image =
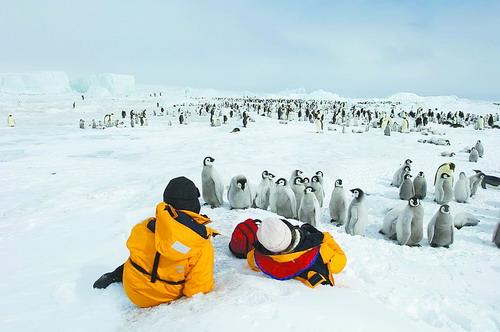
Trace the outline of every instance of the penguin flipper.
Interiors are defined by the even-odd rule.
[[[402,216],[401,216],[398,222],[400,225],[400,230],[401,234],[398,234],[398,243],[399,241],[401,245],[406,245],[408,242],[411,236],[411,222],[412,216],[407,214],[406,214]]]

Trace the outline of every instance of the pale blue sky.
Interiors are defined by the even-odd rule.
[[[286,89],[305,88],[309,90],[324,89],[346,96],[386,96],[396,92],[405,91],[425,95],[455,95],[478,99],[500,99],[500,1],[288,1],[246,1],[88,0],[84,1],[50,0],[0,0],[0,72],[43,70],[63,70],[71,74],[110,72],[134,74],[139,83],[145,83],[260,92],[275,92]]]

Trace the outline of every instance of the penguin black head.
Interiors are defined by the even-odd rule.
[[[410,159],[406,159],[405,163],[408,165],[411,165],[412,164],[412,160]]]
[[[320,182],[319,177],[316,175],[311,178],[311,182]]]
[[[421,170],[418,174],[418,176],[424,176],[424,172],[422,171]]]
[[[448,178],[451,176],[449,174],[445,173],[443,173],[443,175],[442,173],[440,177],[444,179]]]
[[[279,178],[276,182],[277,186],[278,185],[286,186],[287,184],[287,180],[283,178]]]
[[[271,173],[268,173],[268,178],[272,180],[275,178],[275,175]]]
[[[322,171],[317,171],[315,174],[321,177],[324,177],[324,175]]]
[[[304,177],[303,179],[302,177],[302,181],[305,185],[306,184],[310,183],[310,179],[308,177]]]
[[[476,144],[482,143],[481,142],[479,139]]]
[[[294,172],[295,176],[300,176],[304,173],[300,170],[296,169]]]
[[[357,188],[349,190],[351,191],[355,199],[359,199],[358,200],[364,197],[364,192],[360,188]]]
[[[247,183],[247,179],[245,178],[239,178],[237,181],[237,185],[240,189],[245,190],[245,187]]]
[[[450,210],[449,205],[445,204],[440,207],[440,212],[445,214],[449,214],[450,212]]]
[[[450,153],[450,157],[452,157],[456,155],[454,154],[456,153],[452,152]]]
[[[409,199],[409,205],[413,207],[416,207],[420,205],[420,201],[417,197],[413,197]]]
[[[412,171],[411,170],[410,166],[405,166],[404,169],[404,171],[408,172]]]
[[[295,185],[302,185],[303,183],[302,178],[297,176],[298,177],[295,177],[293,181]]]
[[[405,174],[404,179],[409,179],[413,176],[412,175],[408,173],[409,174]]]
[[[335,187],[342,187],[343,182],[342,179],[337,179],[335,183]]]
[[[270,173],[266,170],[264,170],[261,175],[262,177],[262,179],[264,179],[268,178],[269,174]]]
[[[208,156],[204,158],[203,164],[204,166],[208,166],[212,165],[212,164],[215,160],[215,159],[209,156]]]
[[[304,192],[305,194],[310,193],[314,193],[316,191],[313,187],[309,186],[307,186],[304,190]]]

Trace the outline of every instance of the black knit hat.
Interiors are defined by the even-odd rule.
[[[163,201],[168,204],[172,205],[175,209],[182,210],[188,210],[196,213],[200,213],[200,203],[198,197],[200,197],[200,193],[198,189],[192,181],[185,177],[181,176],[170,180],[170,181],[165,189],[163,196]]]

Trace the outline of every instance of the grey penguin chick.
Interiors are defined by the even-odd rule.
[[[261,174],[261,181],[258,186],[256,192],[255,202],[255,206],[261,209],[266,210],[268,209],[269,203],[270,192],[271,190],[270,173],[266,170],[264,170]]]
[[[404,179],[405,172],[406,173],[407,173],[411,171],[411,167],[412,161],[411,159],[406,159],[402,166],[396,170],[395,174],[394,172],[392,183],[391,181],[391,186],[397,187],[399,188]]]
[[[451,177],[447,173],[443,173],[437,181],[436,183],[435,190],[435,201],[440,205],[449,203],[452,199],[453,191],[452,186],[452,182]]]
[[[300,207],[300,203],[304,194],[304,191],[305,187],[302,181],[302,178],[298,176],[294,178],[293,182],[290,186],[295,196],[295,197],[297,203],[297,207],[296,205],[297,210],[296,212],[297,214]]]
[[[446,203],[440,207],[431,220],[428,225],[428,241],[431,247],[444,247],[448,248],[453,242],[454,236],[453,217],[451,216],[449,207]]]
[[[220,207],[223,203],[223,197],[224,185],[221,180],[220,176],[213,166],[214,158],[209,156],[204,158],[203,164],[202,175],[201,173],[202,181],[202,196],[205,202],[213,208]]]
[[[414,187],[415,195],[418,199],[422,200],[426,197],[427,191],[427,182],[424,173],[421,170],[415,178],[413,182]]]
[[[291,188],[287,184],[286,179],[281,178],[276,181],[276,186],[273,192],[275,205],[275,209],[277,214],[282,216],[286,218],[295,218],[297,209],[296,206],[297,205],[295,196]]]
[[[304,193],[302,197],[299,210],[298,215],[299,220],[305,223],[308,223],[315,227],[319,224],[321,214],[321,210],[314,191],[315,191],[313,187],[309,186],[304,189]]]
[[[345,229],[347,234],[354,235],[365,235],[366,228],[368,220],[368,216],[366,208],[364,203],[365,197],[365,193],[360,188],[357,188],[350,190],[353,195],[353,198],[349,206],[348,213],[347,221],[345,225]]]
[[[323,188],[323,187],[320,181],[320,177],[316,175],[311,178],[311,187],[314,188],[314,193],[320,205],[320,207],[323,207],[323,203],[325,194]]]
[[[484,154],[484,148],[482,143],[479,139],[476,143],[475,148],[477,150],[478,154],[478,156],[482,158]]]
[[[400,214],[402,213],[406,205],[405,203],[405,206],[400,207],[400,206],[395,207],[388,211],[388,213],[384,216],[382,228],[379,231],[380,234],[384,235],[388,238],[392,240],[396,240],[396,223]]]
[[[299,177],[303,178],[302,177],[303,172],[300,170],[297,169],[293,171],[288,182],[290,184],[294,182],[295,177]]]
[[[318,175],[319,181],[323,187],[324,183],[324,173],[321,171],[316,171],[315,174],[317,177]]]
[[[461,212],[454,215],[454,224],[455,228],[460,229],[463,227],[471,226],[475,226],[481,221],[473,215],[469,213],[465,212]]]
[[[415,197],[409,198],[408,204],[399,216],[396,222],[396,238],[397,242],[401,245],[418,246],[423,237],[423,221],[424,211],[419,199]]]
[[[344,225],[347,219],[347,201],[345,192],[343,187],[343,183],[341,179],[336,179],[335,186],[332,192],[331,198],[329,204],[329,209],[331,220],[331,222],[335,223],[339,226]]]
[[[455,184],[454,190],[454,194],[456,202],[461,203],[466,203],[470,196],[470,185],[469,180],[464,172],[459,173],[459,178],[458,180]]]
[[[498,222],[496,227],[493,233],[492,243],[493,242],[499,249],[500,247],[500,222]]]
[[[469,162],[477,162],[479,157],[479,154],[475,147],[473,147],[470,152],[469,157]]]
[[[478,189],[484,177],[484,173],[480,172],[475,174],[474,175],[469,177],[470,191],[470,197],[472,197],[475,195],[476,195]]]
[[[408,200],[415,195],[415,191],[414,189],[413,182],[411,179],[412,176],[410,174],[406,174],[404,177],[403,183],[401,185],[399,191],[399,196],[401,200],[405,200],[406,201]]]
[[[246,209],[252,206],[252,195],[250,190],[250,186],[247,179],[244,175],[237,175],[232,178],[227,194],[227,196],[231,209]]]

